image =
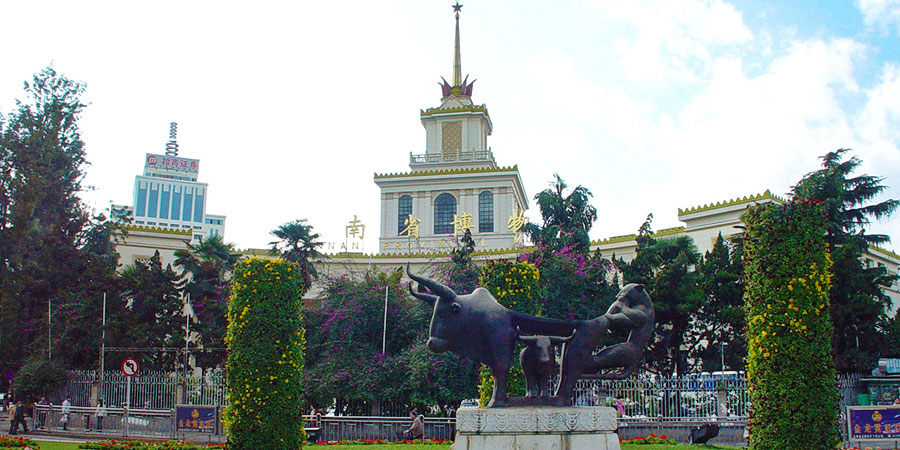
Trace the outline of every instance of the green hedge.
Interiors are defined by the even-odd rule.
[[[840,439],[838,428],[838,396],[830,342],[832,334],[828,294],[831,284],[831,262],[825,241],[825,216],[819,204],[808,202],[795,202],[782,205],[766,204],[751,208],[743,218],[747,225],[744,252],[746,286],[744,296],[747,321],[748,356],[746,369],[752,406],[750,417],[750,448],[755,449],[834,449]]]
[[[229,406],[225,412],[225,422],[229,440],[229,448],[236,450],[254,450],[263,448],[271,450],[295,450],[302,447],[306,437],[303,430],[301,390],[305,335],[301,313],[302,296],[306,289],[301,271],[297,265],[280,259],[270,260],[258,258],[251,258],[238,264],[233,273],[233,291],[228,310],[228,330],[226,338],[228,349],[227,381],[229,388]]]

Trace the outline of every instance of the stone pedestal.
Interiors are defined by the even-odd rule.
[[[510,407],[508,408],[460,408],[457,412],[457,433],[453,450],[620,450],[619,440],[615,431],[617,426],[615,410],[610,407]]]

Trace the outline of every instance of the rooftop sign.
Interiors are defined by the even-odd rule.
[[[145,162],[145,168],[174,170],[176,171],[196,173],[199,171],[199,160],[195,159],[191,159],[174,156],[147,154]]]

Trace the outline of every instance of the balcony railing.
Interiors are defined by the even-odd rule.
[[[496,165],[491,149],[486,150],[451,152],[416,154],[410,153],[410,165],[420,165],[433,164],[449,162],[488,161]]]

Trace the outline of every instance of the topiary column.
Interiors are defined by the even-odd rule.
[[[752,407],[750,415],[750,449],[811,449],[833,450],[840,440],[837,417],[839,404],[831,346],[832,326],[829,315],[830,259],[825,241],[825,217],[820,205],[809,202],[793,202],[785,205],[767,204],[751,208],[743,218],[746,225],[744,256],[746,286],[744,296],[747,327],[748,354],[746,370]]]
[[[500,304],[512,310],[534,315],[540,315],[540,307],[538,303],[540,274],[536,266],[527,262],[513,262],[501,260],[486,262],[479,278],[479,285],[489,291]],[[519,343],[510,370],[507,386],[509,396],[524,396],[526,390],[524,373],[518,360],[518,353],[522,347]],[[487,405],[493,392],[493,378],[487,366],[482,365],[480,371],[480,382],[478,388],[481,406]]]
[[[280,259],[270,260],[258,258],[252,258],[238,263],[233,275],[233,293],[229,303],[226,343],[228,347],[227,376],[229,405],[225,411],[225,421],[230,449],[243,450],[294,450],[301,448],[306,438],[303,428],[302,413],[301,386],[305,340],[301,311],[301,298],[307,287],[297,265]]]

